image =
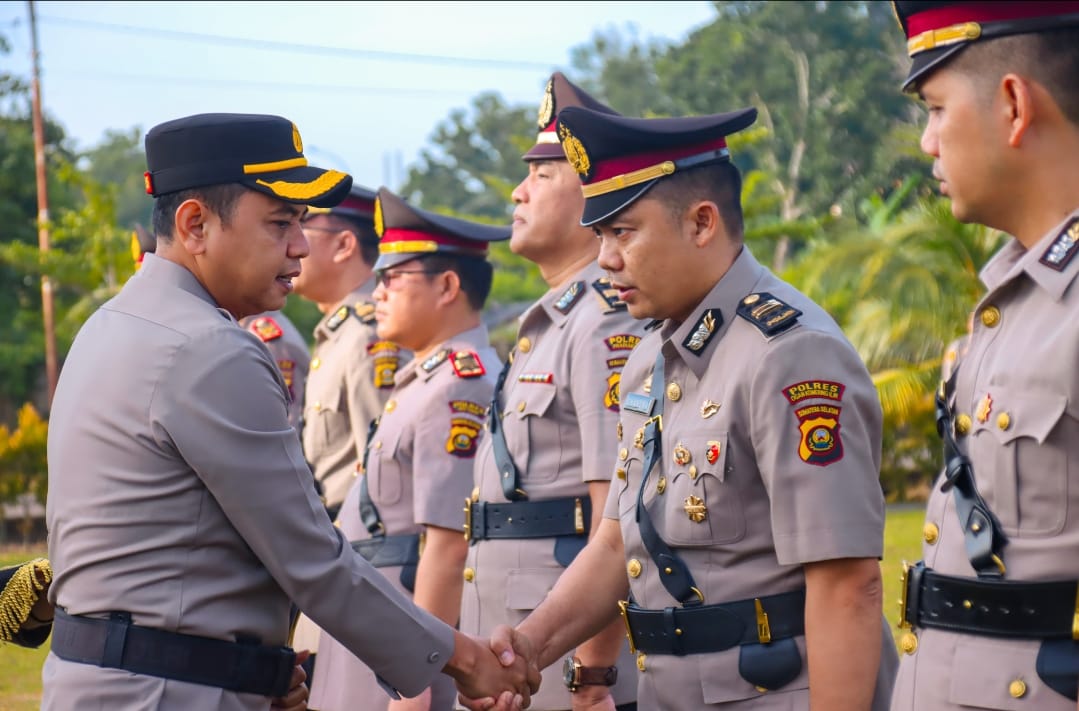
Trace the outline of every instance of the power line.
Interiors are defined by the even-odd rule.
[[[552,65],[542,62],[501,59],[488,59],[473,57],[460,57],[374,50],[268,40],[157,28],[144,27],[54,16],[39,16],[39,20],[49,24],[86,28],[112,32],[177,40],[192,41],[229,46],[241,46],[266,50],[281,50],[312,54],[432,64],[480,67],[500,67],[533,71],[540,70],[549,71]]]

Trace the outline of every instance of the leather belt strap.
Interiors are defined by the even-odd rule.
[[[737,646],[789,638],[804,634],[805,589],[799,589],[788,593],[718,604],[656,610],[642,609],[631,603],[621,605],[630,637],[631,649],[649,654],[666,654],[681,655],[720,652]],[[762,613],[768,634],[765,640],[760,626]]]
[[[903,619],[900,624],[926,628],[936,628],[994,637],[1034,639],[1072,638],[1079,630],[1078,582],[1073,581],[1036,582],[999,581],[943,575],[925,567],[924,562],[920,562],[905,572]]]
[[[520,486],[520,474],[510,454],[503,427],[503,419],[500,402],[500,396],[512,364],[512,358],[508,358],[499,374],[494,391],[489,415],[488,428],[491,434],[492,452],[499,473],[501,486],[505,497],[510,501],[520,501],[528,498],[527,494]]]
[[[587,535],[590,527],[591,515],[591,499],[587,496],[534,501],[501,503],[497,502],[469,501],[466,519],[466,536],[469,541],[497,539],[549,538],[566,535]]]
[[[351,542],[351,547],[362,556],[375,568],[402,566],[412,564],[418,564],[419,558],[420,538],[419,534],[377,536],[367,539]]]
[[[372,536],[382,536],[385,532],[385,528],[381,520],[380,515],[369,494],[368,485],[368,461],[373,439],[380,422],[380,417],[375,417],[369,425],[366,443],[362,460],[362,478],[360,483],[359,502],[359,514],[362,522]]]
[[[134,673],[215,687],[237,692],[273,697],[283,696],[288,692],[296,657],[292,648],[265,646],[253,643],[236,642],[172,632],[133,625],[128,612],[115,612],[107,619],[72,616],[57,608],[55,615],[51,649],[60,658],[68,661],[124,670]]]

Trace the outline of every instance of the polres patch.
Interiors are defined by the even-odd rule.
[[[462,414],[467,414],[482,418],[487,415],[487,407],[475,402],[464,400],[454,400],[449,402],[449,406],[452,412]]]
[[[620,408],[620,395],[619,391],[621,375],[620,371],[609,374],[607,381],[607,388],[604,397],[604,406],[609,410],[615,412],[619,412]]]
[[[640,342],[641,337],[634,334],[614,334],[603,341],[609,351],[631,350]]]
[[[446,450],[448,454],[461,458],[470,458],[474,457],[481,428],[479,424],[469,418],[452,418],[449,436],[446,443]]]
[[[806,399],[825,399],[837,401],[841,401],[846,387],[841,383],[823,380],[807,380],[783,387],[782,393],[792,405]]]
[[[806,463],[818,466],[825,466],[840,460],[843,455],[839,420],[841,407],[831,405],[811,405],[795,410],[795,414],[798,419],[798,428],[801,436],[798,451],[799,458]]]

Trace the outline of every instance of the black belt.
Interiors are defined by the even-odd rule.
[[[378,536],[367,539],[352,542],[350,546],[376,568],[386,567],[401,566],[418,563],[419,559],[420,534]]]
[[[292,648],[263,646],[256,643],[236,642],[184,634],[133,625],[129,612],[115,612],[107,619],[71,616],[56,608],[51,650],[60,658],[68,661],[124,670],[135,673],[271,697],[282,697],[289,691],[296,656]]]
[[[680,655],[719,652],[744,644],[763,643],[798,636],[804,634],[805,589],[786,593],[720,604],[650,610],[638,608],[634,603],[620,603],[629,638],[631,650],[652,654],[667,654]]]
[[[936,573],[920,562],[904,571],[901,626],[927,627],[997,637],[1034,639],[1073,638],[1079,624],[1079,586],[1076,581],[1038,582],[997,581],[984,579],[955,577]]]
[[[587,535],[590,527],[591,513],[591,499],[586,497],[502,503],[466,500],[465,536],[470,541],[497,539],[547,538],[568,535]]]

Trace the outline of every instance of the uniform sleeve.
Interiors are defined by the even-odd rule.
[[[236,330],[220,329],[189,343],[177,356],[174,367],[186,377],[152,396],[151,413],[157,435],[167,438],[197,475],[242,538],[288,596],[316,622],[402,693],[415,696],[433,681],[453,651],[453,630],[414,605],[350,547],[329,521],[316,494],[295,433],[286,421],[286,399],[280,378],[265,350]]]
[[[881,437],[881,414],[878,395],[860,358],[849,344],[830,334],[801,330],[779,337],[757,367],[751,390],[751,435],[760,473],[770,498],[772,529],[779,563],[784,565],[851,557],[881,557],[883,550],[884,501],[879,481]]]
[[[425,408],[423,419],[417,426],[413,452],[414,518],[416,523],[460,530],[464,523],[463,502],[473,487],[473,470],[479,439],[485,434],[483,415],[493,392],[493,386],[487,378],[464,379],[451,376],[452,380]]]
[[[643,325],[624,312],[600,316],[579,331],[572,349],[570,386],[581,440],[582,481],[610,481],[613,472],[611,452],[616,451],[616,427],[619,419],[620,385],[622,370],[633,347],[639,342]]]

